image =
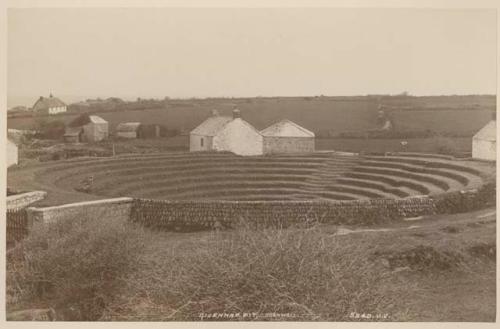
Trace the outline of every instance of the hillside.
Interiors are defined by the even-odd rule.
[[[437,132],[469,137],[491,119],[491,112],[496,106],[496,96],[432,96],[421,97],[385,96],[362,96],[357,97],[286,97],[264,98],[168,100],[156,103],[162,105],[147,109],[102,111],[95,112],[110,122],[111,131],[121,122],[132,121],[140,121],[144,123],[157,123],[165,125],[170,129],[189,131],[205,119],[214,107],[222,114],[229,115],[234,107],[238,107],[242,112],[243,117],[260,130],[281,119],[286,118],[296,122],[319,135],[333,134],[352,131],[364,131],[376,128],[376,119],[379,104],[385,106],[392,114],[397,129],[422,131],[429,129]],[[36,121],[32,116],[8,118],[8,128],[21,129],[31,129]],[[75,118],[79,112],[70,112],[52,117],[50,119],[68,122]],[[121,109],[134,107],[129,104]],[[91,107],[87,111],[97,111]]]

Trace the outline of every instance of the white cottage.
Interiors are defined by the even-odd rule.
[[[472,157],[475,159],[496,161],[496,120],[492,120],[480,130],[473,136],[472,147]]]
[[[303,127],[289,120],[285,119],[261,131],[263,138],[263,150],[265,154],[276,153],[310,153],[315,151],[315,134]]]
[[[190,152],[201,151],[228,151],[240,155],[246,156],[263,154],[263,138],[259,131],[250,124],[241,118],[239,110],[235,109],[233,112],[233,117],[223,116],[219,116],[216,112],[202,123],[190,133]]]
[[[19,164],[18,163],[18,147],[12,140],[8,139],[7,140],[7,147],[6,151],[7,157],[7,168],[13,165]]]

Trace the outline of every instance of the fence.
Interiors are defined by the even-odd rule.
[[[15,210],[8,210],[6,218],[6,231],[7,249],[15,245],[15,243],[21,240],[28,235],[30,226],[28,215],[26,209],[19,209]]]

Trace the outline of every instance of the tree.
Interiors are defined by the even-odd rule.
[[[60,120],[54,120],[50,121],[44,117],[40,117],[35,120],[35,125],[34,130],[37,131],[37,137],[45,139],[58,139],[62,138],[65,133],[65,123]]]

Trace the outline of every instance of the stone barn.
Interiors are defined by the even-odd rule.
[[[293,122],[285,119],[261,131],[263,138],[263,151],[265,154],[280,153],[310,153],[315,151],[315,134]]]
[[[19,164],[18,163],[18,147],[15,142],[14,143],[11,139],[7,139],[6,157],[7,159],[7,168],[13,165]]]
[[[116,135],[117,137],[133,139],[138,138],[138,134],[139,128],[142,124],[139,122],[129,122],[125,123],[121,123],[117,126],[116,131]]]
[[[98,116],[90,115],[89,118],[89,122],[83,126],[83,133],[84,139],[88,142],[96,142],[101,141],[108,138],[109,134],[109,126],[107,121]]]
[[[88,142],[98,142],[108,138],[109,134],[109,127],[108,122],[103,119],[100,116],[83,114],[78,117],[68,124],[68,126],[65,131],[64,139],[68,142],[79,142],[83,141]]]
[[[472,145],[472,157],[475,159],[495,161],[496,159],[496,120],[492,120],[480,130],[473,136]]]
[[[161,135],[162,131],[166,130],[165,129],[164,127],[158,124],[140,124],[137,130],[137,137],[140,138],[159,138]]]
[[[190,152],[201,151],[228,151],[242,156],[263,155],[263,138],[259,131],[250,124],[241,118],[239,110],[235,109],[233,112],[233,117],[219,115],[215,112],[207,119],[193,130],[190,132]]]

